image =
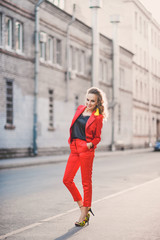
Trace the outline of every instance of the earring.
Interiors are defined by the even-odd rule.
[[[98,106],[94,115],[97,116],[99,116],[99,109]]]

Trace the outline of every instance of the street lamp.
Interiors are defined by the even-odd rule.
[[[117,109],[115,109],[118,102],[119,78],[119,53],[118,36],[117,32],[118,30],[118,23],[120,22],[119,17],[119,15],[112,15],[110,19],[111,24],[112,22],[113,28],[113,36],[112,43],[113,41],[112,50],[113,55],[112,74],[113,75],[112,82],[112,132],[111,149],[113,151],[115,151],[115,110]]]
[[[90,0],[90,7],[92,11],[92,80],[91,85],[93,86],[97,86],[98,88],[98,81],[99,77],[98,73],[99,59],[99,40],[98,23],[98,10],[101,6],[102,5],[102,1],[100,0]]]

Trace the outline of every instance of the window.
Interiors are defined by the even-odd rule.
[[[146,22],[144,20],[144,29],[143,34],[144,32],[144,37],[146,37]]]
[[[70,67],[73,71],[74,69],[75,71],[76,65],[75,59],[76,61],[75,56],[75,51],[74,47],[71,46],[70,49]]]
[[[135,12],[135,28],[137,31],[137,12]]]
[[[146,23],[146,38],[148,38],[148,23]]]
[[[155,60],[155,75],[157,75],[157,60]]]
[[[142,33],[142,20],[140,16],[139,20],[140,28],[139,27],[139,32]]]
[[[143,100],[143,86],[141,81],[140,84],[140,99]]]
[[[81,72],[82,67],[81,58],[81,51],[79,51],[79,54],[78,61],[79,59],[78,64],[78,72]]]
[[[155,48],[157,45],[157,36],[156,31],[154,35],[156,36],[154,37],[155,43],[154,41]]]
[[[103,78],[104,82],[107,82],[108,80],[108,74],[107,76],[108,71],[108,67],[107,62],[104,62],[104,80]]]
[[[139,57],[140,55],[139,64],[142,65],[142,49],[140,47],[140,52]]]
[[[154,105],[154,88],[152,86],[152,102]]]
[[[86,66],[85,52],[83,50],[79,50],[79,55],[78,68],[78,72],[85,74],[85,64]]]
[[[152,74],[154,71],[154,60],[152,56]]]
[[[54,90],[53,89],[49,89],[49,129],[53,129],[54,127],[54,95],[53,97],[54,93]]]
[[[138,80],[136,78],[136,85],[135,92],[136,90],[135,95],[138,99],[138,92],[139,94],[138,89]]]
[[[81,53],[81,59],[82,65],[81,63],[82,69],[81,70],[83,71],[81,71],[84,75],[85,73],[85,64],[86,66],[85,57],[85,52],[83,50]]]
[[[73,48],[74,47],[70,46],[69,51],[69,65],[70,71],[72,68],[72,60],[73,52]]]
[[[78,72],[78,68],[79,58],[79,50],[77,48],[75,51],[75,68]]]
[[[138,61],[138,53],[137,49],[138,49],[137,45],[135,45],[135,60]]]
[[[125,84],[125,70],[121,68],[120,69],[120,86],[122,87],[123,86],[124,88]]]
[[[107,72],[108,69],[107,62],[106,62],[102,60],[100,60],[99,65],[99,77],[100,81],[105,82],[106,84],[107,80],[107,74],[108,70]]]
[[[11,49],[12,47],[12,29],[13,25],[12,27],[13,24],[12,19],[8,17],[6,17],[5,22],[5,28],[6,32],[5,37],[5,43],[6,47]]]
[[[62,51],[62,46],[61,48],[62,43],[61,40],[57,39],[56,40],[56,62],[58,65],[62,65],[61,57]]]
[[[6,83],[6,124],[11,125],[13,125],[13,81],[9,80],[7,80]]]
[[[2,44],[2,14],[0,12],[0,47]]]
[[[146,68],[146,52],[144,50],[144,68]]]
[[[40,45],[40,56],[41,60],[46,60],[46,43],[45,42],[41,42]]]
[[[44,61],[45,59],[46,61],[46,40],[47,36],[46,33],[42,32],[40,32],[40,59]]]
[[[118,132],[120,135],[121,129],[121,105],[119,103],[118,108]]]
[[[48,58],[49,62],[51,62],[52,64],[53,60],[53,38],[49,37],[48,40]]]
[[[22,23],[21,23],[17,21],[16,24],[16,50],[20,51],[21,53],[23,50],[23,27]]]
[[[48,0],[48,1],[62,9],[64,9],[64,0]]]
[[[147,100],[147,84],[145,82],[144,87],[144,98],[146,102]]]
[[[101,59],[100,61],[99,74],[100,81],[103,81],[103,61]]]

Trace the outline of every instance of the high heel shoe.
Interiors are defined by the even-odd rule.
[[[86,217],[85,218],[85,222],[88,223],[89,226],[90,214],[89,212],[91,212],[92,215],[95,216],[91,208],[89,208],[88,211],[88,213]]]
[[[91,208],[90,209],[89,207],[88,212],[91,212],[92,215],[95,216]]]
[[[78,221],[75,222],[75,226],[80,227],[84,227],[86,224],[86,222],[89,226],[89,219],[90,215],[88,212],[87,215],[84,220],[80,222]],[[82,207],[84,206],[80,206],[80,208]]]
[[[76,221],[75,224],[76,227],[84,227],[86,223],[86,220],[85,219],[81,222]]]

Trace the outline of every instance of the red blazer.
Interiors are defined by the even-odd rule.
[[[103,117],[100,113],[97,117],[97,115],[95,115],[95,111],[93,111],[91,115],[86,124],[85,132],[86,136],[86,142],[92,142],[95,149],[97,145],[100,142],[101,138],[101,131],[103,123]],[[85,110],[86,106],[82,105],[80,105],[77,109],[77,110],[72,120],[72,122],[70,128],[70,136],[68,140],[69,144],[71,143],[72,139],[71,140],[72,127],[77,118],[81,115],[84,110]]]

